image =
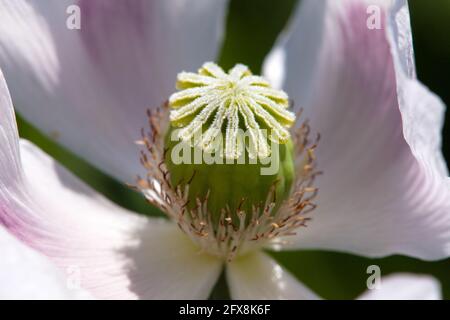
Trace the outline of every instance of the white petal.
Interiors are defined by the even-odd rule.
[[[366,291],[357,299],[364,300],[438,300],[442,299],[441,287],[438,281],[434,278],[430,276],[409,274],[394,274],[382,278],[381,283],[379,288]]]
[[[441,151],[441,135],[444,107],[441,101],[418,82],[415,77],[408,10],[406,1],[377,1],[346,0],[342,1],[317,1],[304,0],[300,6],[289,35],[284,37],[276,50],[284,50],[286,77],[285,88],[298,106],[304,107],[313,131],[319,131],[322,137],[317,152],[319,168],[325,173],[318,178],[318,209],[311,214],[313,219],[307,228],[298,232],[298,237],[291,238],[290,249],[303,247],[340,250],[371,256],[381,256],[395,253],[406,254],[426,259],[438,259],[450,255],[450,182]],[[374,3],[380,5],[381,29],[369,29],[366,22],[372,15]],[[283,60],[271,58],[267,63],[276,63]],[[277,68],[272,65],[268,70]]]
[[[87,290],[96,298],[143,298],[202,299],[207,298],[220,273],[221,261],[199,254],[198,250],[174,224],[166,220],[146,218],[120,208],[95,192],[29,142],[24,141],[20,142],[20,159],[18,140],[11,104],[3,78],[0,73],[0,169],[0,224],[23,243],[49,257],[63,272],[67,273],[72,286]],[[18,289],[25,284],[18,277],[15,285]],[[33,286],[40,286],[41,282],[36,282]],[[29,277],[35,277],[31,271]]]
[[[16,107],[30,121],[51,136],[104,171],[123,181],[134,182],[136,176],[141,170],[138,159],[138,149],[134,143],[140,136],[140,128],[147,128],[146,109],[160,107],[175,89],[176,74],[183,70],[194,71],[205,61],[214,59],[219,49],[225,13],[226,0],[209,1],[169,0],[160,1],[58,0],[41,1],[37,0],[0,0],[0,63],[10,86]],[[74,20],[70,5],[79,5],[81,30],[69,30],[66,25]]]
[[[226,273],[232,299],[238,300],[251,299],[317,299],[319,298],[309,289],[302,284],[292,275],[275,261],[267,255],[261,252],[258,252],[237,258],[227,265]]]
[[[0,250],[1,254],[0,267],[0,300],[7,299],[74,299],[89,299],[90,295],[86,291],[68,287],[66,279],[62,273],[48,258],[26,246],[11,235],[0,225]]]

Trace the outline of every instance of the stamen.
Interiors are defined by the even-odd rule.
[[[272,185],[264,203],[257,203],[252,205],[250,210],[241,209],[246,199],[242,198],[241,202],[234,211],[227,207],[221,210],[218,221],[213,221],[212,216],[208,209],[209,191],[203,198],[197,198],[194,206],[189,206],[189,187],[195,178],[195,174],[185,183],[180,183],[174,186],[171,184],[170,173],[166,165],[166,159],[167,153],[164,146],[164,129],[160,126],[168,123],[169,117],[168,103],[162,108],[148,113],[150,129],[149,133],[142,130],[142,138],[137,144],[145,146],[140,158],[142,164],[147,172],[146,177],[138,177],[135,188],[141,192],[151,204],[161,209],[203,251],[230,261],[236,256],[265,245],[269,242],[276,243],[285,241],[285,237],[295,235],[299,228],[306,227],[311,218],[310,214],[316,207],[314,201],[319,191],[314,185],[314,180],[320,173],[316,168],[316,158],[314,153],[319,137],[313,141],[309,140],[310,129],[307,121],[300,125],[293,132],[293,138],[296,146],[295,153],[296,178],[290,196],[281,203],[280,207],[276,208],[276,180]],[[199,75],[183,74],[183,79],[189,79],[190,83],[205,82],[201,75],[222,75],[221,71],[209,63]],[[231,72],[232,77],[243,77],[248,72],[242,67],[236,67]],[[235,147],[229,147],[231,153],[235,152]],[[249,122],[251,118],[243,108]],[[251,81],[262,81],[253,77]],[[182,85],[188,85],[186,80]],[[237,112],[235,108],[233,117]]]

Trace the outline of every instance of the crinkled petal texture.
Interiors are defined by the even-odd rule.
[[[46,256],[68,276],[67,281],[87,291],[95,298],[141,298],[202,299],[207,298],[221,271],[221,262],[213,258],[201,255],[186,236],[173,224],[165,220],[145,218],[122,209],[96,193],[26,140],[19,143],[11,101],[3,78],[0,74],[0,182],[0,224],[23,243]],[[11,287],[21,287],[26,278],[16,277],[14,271],[6,284]],[[17,254],[14,258],[18,268],[25,268],[28,257]],[[5,263],[2,257],[0,264],[0,275],[7,277],[7,273],[3,274]],[[40,282],[33,283],[34,270],[30,270],[29,280],[36,286],[41,286]],[[34,272],[53,272],[46,265]],[[1,237],[2,247],[7,246],[10,239]],[[49,291],[41,296],[54,296],[55,291]],[[46,275],[36,275],[37,282]],[[12,263],[5,268],[14,269]]]
[[[438,300],[442,299],[441,287],[439,282],[433,277],[423,275],[405,274],[395,274],[382,278],[380,287],[376,289],[368,290],[357,299],[361,300]]]
[[[260,252],[254,253],[237,258],[227,265],[226,274],[231,296],[235,300],[272,299],[295,299],[299,300],[310,299],[318,299],[318,297],[309,289],[302,284],[292,275],[274,260],[264,253]]]
[[[265,71],[277,81],[284,80],[284,86],[297,105],[304,108],[313,130],[321,133],[322,137],[317,150],[318,164],[324,175],[318,178],[319,195],[318,208],[312,215],[313,219],[306,228],[298,232],[298,236],[290,238],[288,248],[318,248],[345,251],[372,256],[379,256],[400,253],[427,259],[439,259],[450,255],[450,186],[447,169],[441,153],[441,131],[443,120],[444,104],[416,80],[414,67],[408,7],[406,1],[361,1],[355,0],[333,1],[303,0],[289,31],[265,62]]]
[[[0,299],[58,299],[90,299],[90,295],[86,292],[75,286],[71,287],[69,283],[64,277],[63,273],[46,257],[29,248],[11,235],[0,225],[0,251],[2,257],[0,261]]]
[[[136,0],[132,1],[88,0],[15,0],[0,0],[0,63],[11,90],[15,105],[25,118],[76,153],[121,181],[134,182],[135,175],[141,170],[134,141],[140,138],[140,130],[147,126],[146,109],[160,107],[174,90],[177,73],[183,70],[195,70],[205,61],[214,60],[220,46],[227,0],[210,1],[168,0],[160,1]],[[81,29],[72,29],[79,16]]]

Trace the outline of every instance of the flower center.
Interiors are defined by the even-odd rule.
[[[287,110],[289,103],[287,94],[282,91],[273,89],[265,78],[252,75],[247,67],[239,64],[226,73],[214,63],[205,63],[197,74],[184,72],[179,73],[176,86],[179,91],[173,94],[163,109],[149,114],[150,132],[142,131],[142,143],[147,149],[141,153],[141,161],[148,172],[147,178],[139,178],[137,187],[149,201],[163,211],[205,252],[231,260],[236,256],[272,242],[283,242],[310,219],[309,214],[316,206],[313,202],[318,190],[312,185],[316,176],[314,150],[316,145],[308,139],[309,127],[306,122],[296,127],[291,133],[288,128],[295,122],[295,115]],[[197,150],[214,157],[212,162],[205,162],[205,158],[195,159]],[[176,156],[180,149],[190,154],[186,157],[181,155],[182,162]]]
[[[178,136],[181,140],[190,142],[207,152],[215,151],[218,146],[218,136],[224,134],[224,158],[235,159],[241,157],[244,150],[243,137],[246,133],[249,141],[246,149],[250,158],[260,157],[264,158],[270,155],[270,148],[267,139],[282,144],[287,142],[290,137],[287,127],[291,126],[295,120],[295,115],[287,109],[289,102],[287,94],[280,90],[276,90],[271,87],[268,81],[261,77],[252,75],[246,66],[239,64],[226,73],[214,63],[205,63],[199,70],[198,74],[183,72],[178,75],[176,87],[180,90],[169,98],[169,104],[172,109],[170,113],[170,120],[173,127],[179,127]]]

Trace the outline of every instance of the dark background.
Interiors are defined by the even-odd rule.
[[[310,251],[274,253],[272,255],[302,281],[325,298],[354,298],[366,289],[366,269],[368,265],[379,264],[383,275],[395,272],[410,272],[432,274],[441,281],[446,299],[450,298],[450,260],[435,262],[427,262],[405,257],[397,256],[380,259],[368,259],[348,254]],[[279,32],[283,28],[293,9],[297,4],[297,0],[231,0],[230,11],[227,20],[227,31],[219,61],[224,68],[229,68],[237,62],[248,64],[255,73],[259,73],[261,64],[265,56],[272,46]],[[450,0],[409,0],[410,5],[418,78],[443,99],[446,105],[450,105]],[[142,197],[101,173],[74,155],[45,138],[34,128],[19,117],[19,128],[21,136],[34,142],[93,187],[122,206],[144,214],[153,215],[161,213],[146,204]],[[443,148],[446,159],[450,159],[450,120],[448,114],[443,134]]]

